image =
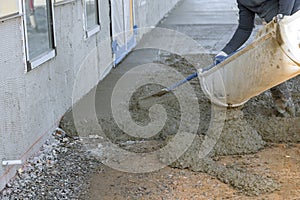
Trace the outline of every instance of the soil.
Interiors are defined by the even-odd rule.
[[[219,165],[237,167],[241,170],[247,171],[260,176],[266,176],[275,180],[280,184],[279,188],[271,193],[261,194],[257,196],[249,196],[225,183],[219,180],[215,177],[201,172],[194,172],[190,170],[167,167],[156,172],[139,174],[126,173],[114,170],[103,165],[95,175],[91,178],[88,199],[143,199],[237,199],[299,199],[300,193],[300,174],[299,170],[300,162],[299,157],[300,153],[299,148],[299,144],[292,145],[284,144],[273,144],[255,154],[232,156],[219,156],[216,161]]]
[[[202,91],[198,80],[194,79],[190,83],[197,97],[195,102],[192,96],[184,94],[184,101],[179,94],[172,93],[156,98],[152,98],[150,102],[159,103],[165,108],[167,119],[165,124],[159,133],[149,138],[135,137],[120,129],[111,113],[104,115],[97,113],[98,122],[101,124],[102,130],[98,130],[86,121],[78,123],[75,129],[70,116],[63,119],[61,127],[72,136],[76,131],[78,136],[89,135],[89,137],[82,137],[88,151],[92,152],[104,165],[99,166],[98,172],[92,175],[90,181],[90,189],[87,193],[89,199],[287,199],[297,199],[300,195],[299,147],[300,135],[299,116],[291,118],[284,118],[278,115],[273,107],[272,99],[268,91],[248,101],[243,107],[232,109],[224,109],[212,106]],[[200,121],[195,121],[191,115],[184,122],[193,126],[198,123],[197,131],[193,132],[193,127],[185,127],[194,138],[185,153],[181,154],[181,142],[176,146],[174,151],[155,152],[173,141],[180,127],[183,118],[182,105],[183,101],[192,109],[199,105],[200,111]],[[149,101],[145,104],[141,104],[141,99],[160,90],[163,86],[152,84],[138,88],[131,97],[129,108],[131,117],[136,123],[145,126],[154,119],[149,114],[149,109],[153,107]],[[206,67],[210,61],[207,55],[190,55],[184,58],[177,55],[163,53],[158,62],[170,66],[178,71],[184,76],[188,75],[196,71],[192,64],[193,60],[201,60]],[[140,162],[135,163],[135,160],[131,160],[132,154],[110,151],[111,142],[120,148],[133,152],[141,153]],[[142,173],[130,169],[122,170],[114,170],[124,161],[128,166],[137,169],[150,167],[155,168],[155,163],[162,163],[161,168],[154,170],[146,170]],[[300,96],[298,85],[299,80],[295,78],[288,82],[296,103]],[[143,166],[143,155],[150,152],[154,152],[150,160],[146,158],[147,163]],[[78,133],[78,126],[84,127],[85,133]],[[105,105],[105,100],[97,99],[97,101]],[[173,81],[172,76],[167,77]],[[134,51],[130,56],[134,56]]]

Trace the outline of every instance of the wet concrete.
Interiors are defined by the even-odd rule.
[[[82,113],[81,132],[78,133],[73,124],[71,111],[65,116],[61,124],[62,128],[70,134],[89,135],[97,134],[103,135],[116,144],[123,144],[127,141],[156,141],[157,145],[151,150],[161,148],[174,138],[182,121],[181,103],[174,92],[166,97],[155,102],[162,105],[166,112],[167,119],[162,129],[155,135],[146,139],[135,137],[125,131],[116,123],[112,113],[111,106],[113,91],[119,79],[135,67],[149,63],[155,63],[162,64],[178,71],[183,77],[195,72],[199,67],[209,65],[212,61],[213,53],[221,49],[230,37],[235,26],[235,10],[230,9],[234,1],[228,0],[220,2],[215,0],[212,7],[207,7],[210,3],[206,1],[185,0],[181,2],[158,27],[170,28],[188,35],[200,43],[203,49],[191,55],[178,55],[158,49],[141,48],[146,44],[153,43],[165,43],[164,39],[156,36],[151,38],[151,32],[144,37],[137,49],[133,52],[97,86],[92,93],[77,104],[77,112]],[[178,168],[186,168],[198,172],[204,172],[216,177],[220,180],[233,186],[249,195],[255,195],[273,191],[279,188],[279,184],[275,181],[268,177],[262,177],[234,166],[222,166],[214,159],[221,155],[234,155],[254,153],[265,147],[267,142],[299,142],[299,118],[285,119],[277,116],[272,106],[272,101],[267,92],[252,99],[245,104],[243,108],[225,110],[212,106],[201,90],[199,82],[196,78],[189,83],[197,99],[197,103],[190,97],[193,95],[187,95],[185,99],[190,108],[199,108],[200,117],[199,124],[185,121],[188,125],[198,126],[194,141],[185,153],[177,160],[169,165]],[[141,107],[138,103],[138,99],[160,90],[163,86],[156,84],[148,84],[132,93],[131,99],[127,107],[134,122],[143,126],[147,125],[152,120],[148,110],[153,106]],[[95,107],[98,123],[102,125],[101,131],[89,124],[91,102],[88,97],[95,93]],[[159,155],[158,159],[163,163],[167,163],[178,155],[167,152]],[[154,74],[148,74],[149,67],[144,73],[133,74],[142,78],[148,78]],[[226,11],[224,15],[219,14],[224,20],[212,17],[217,13],[221,13],[223,6]],[[165,78],[172,82],[176,81],[176,78],[166,74]],[[293,79],[289,84],[296,85],[300,81]],[[299,92],[297,87],[292,87],[293,92]],[[155,77],[161,75],[162,71],[157,71]],[[297,99],[297,93],[292,95]],[[208,153],[202,150],[208,149]]]
[[[173,162],[170,166],[183,169],[188,168],[194,171],[204,172],[216,177],[222,181],[228,183],[249,195],[253,195],[262,193],[272,191],[278,188],[278,184],[269,178],[263,179],[260,177],[244,171],[242,172],[236,168],[227,168],[212,160],[215,156],[246,154],[254,153],[265,147],[265,142],[262,137],[258,132],[244,117],[243,111],[239,108],[217,112],[221,117],[212,114],[212,106],[201,90],[198,80],[196,79],[191,82],[198,99],[196,103],[188,103],[191,108],[200,106],[200,118],[198,130],[192,145],[189,148],[177,161]],[[117,125],[109,107],[112,90],[103,90],[103,85],[99,85],[96,94],[96,107],[98,116],[97,118],[102,129],[99,130],[92,125],[89,120],[84,121],[76,128],[80,130],[79,136],[90,135],[99,135],[106,138],[123,148],[128,145],[123,144],[128,141],[134,141],[149,142],[156,141],[156,144],[151,146],[151,151],[159,149],[168,144],[174,137],[177,134],[181,119],[180,103],[174,94],[170,93],[168,97],[164,97],[157,102],[152,102],[163,105],[167,113],[167,120],[162,130],[154,136],[147,139],[133,137]],[[132,118],[135,122],[145,126],[150,121],[149,114],[149,108],[154,105],[148,105],[148,108],[142,107],[138,104],[139,98],[161,89],[161,87],[156,85],[149,85],[138,90],[133,95],[129,107]],[[176,69],[185,75],[192,73],[196,70],[185,59],[175,55],[164,56],[159,62],[167,64]],[[74,134],[76,130],[69,117],[65,117],[61,124],[62,128],[68,132]],[[163,163],[171,163],[177,155],[173,155],[170,151],[157,155],[158,159]],[[128,56],[124,63],[140,61],[140,52],[134,52]],[[144,143],[147,147],[126,147],[135,152],[142,153],[149,151],[149,143]],[[107,84],[115,85],[116,77],[109,76],[106,80],[111,79]],[[83,100],[79,103],[82,111],[84,111],[88,102]],[[203,153],[203,142],[207,141],[208,136],[213,142],[204,147]],[[116,159],[114,154],[106,156]],[[211,127],[210,123],[215,120],[215,125]],[[198,55],[198,59],[207,55]],[[223,122],[224,113],[227,116]],[[144,54],[148,51],[143,50]],[[205,153],[208,148],[207,156]],[[222,129],[220,133],[219,127]],[[205,61],[210,63],[210,60]],[[203,154],[203,157],[199,157]]]

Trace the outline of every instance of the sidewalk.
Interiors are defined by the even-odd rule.
[[[182,0],[179,4],[162,22],[159,26],[162,27],[172,29],[183,33],[191,37],[211,53],[215,54],[222,49],[229,40],[234,32],[238,22],[238,12],[237,5],[235,0],[226,0],[222,1],[216,0],[208,1],[210,0]]]

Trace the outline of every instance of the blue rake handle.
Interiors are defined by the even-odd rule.
[[[173,90],[183,84],[197,77],[198,77],[198,73],[196,72],[183,79],[172,85],[168,87],[163,89],[163,90],[168,92]],[[212,65],[210,65],[206,67],[201,69],[202,72],[208,71],[209,70],[215,66],[213,63]]]

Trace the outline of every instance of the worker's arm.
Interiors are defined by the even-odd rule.
[[[240,4],[238,4],[239,12],[239,23],[238,27],[229,43],[224,47],[222,51],[229,55],[230,54],[235,51],[240,47],[247,41],[251,34],[254,27],[254,23],[255,13],[254,13],[242,5]],[[284,0],[286,1],[288,0]]]
[[[278,14],[289,15],[293,14],[292,13],[293,8],[295,3],[295,0],[279,0],[279,7]]]

